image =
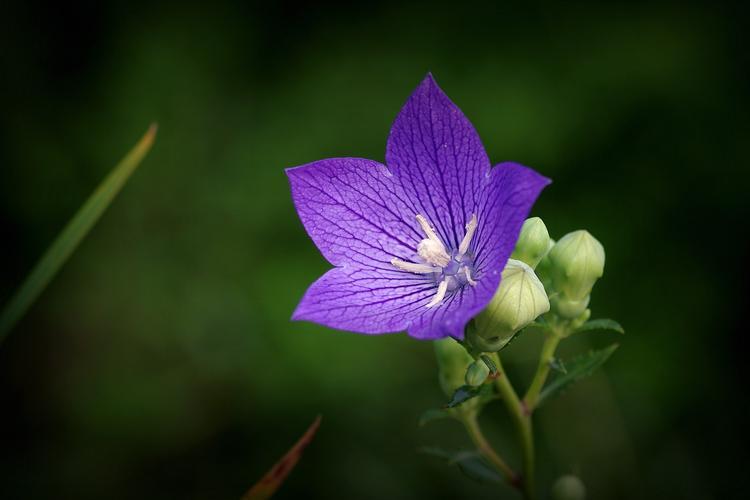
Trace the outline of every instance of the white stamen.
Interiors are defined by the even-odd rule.
[[[458,258],[462,257],[468,250],[471,241],[475,231],[477,227],[477,219],[476,214],[472,214],[471,220],[467,223],[466,228],[466,232],[464,237],[459,246],[457,256]]]
[[[416,214],[416,218],[422,229],[426,235],[430,240],[434,241],[439,244],[444,248],[444,246],[442,242],[434,231],[434,230],[429,223],[425,217],[420,214]]]
[[[391,261],[391,264],[398,269],[414,273],[421,274],[428,274],[437,272],[441,272],[441,267],[435,267],[424,264],[420,264],[403,261],[394,257]]]
[[[472,286],[476,286],[477,282],[471,278],[471,273],[468,267],[465,267],[464,270],[465,276],[467,280],[468,283]]]
[[[437,292],[433,299],[425,307],[430,308],[441,303],[445,296],[447,291],[448,283],[448,279],[443,279],[438,286]]]
[[[430,264],[432,264],[442,267],[440,268],[447,266],[450,261],[450,258],[442,244],[431,239],[424,239],[418,244],[417,249],[419,255],[422,259]]]

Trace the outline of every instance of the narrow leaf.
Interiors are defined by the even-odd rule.
[[[464,385],[458,388],[454,393],[451,399],[446,406],[448,408],[453,408],[472,398],[480,396],[493,396],[492,384],[484,384],[483,385],[475,387],[474,386]]]
[[[12,297],[0,314],[0,344],[23,316],[77,247],[118,193],[153,145],[157,128],[153,123],[146,133],[134,147],[114,168],[90,196],[64,228],[38,262]]]
[[[550,362],[550,367],[554,370],[562,373],[565,374],[567,373],[567,369],[562,359],[558,358],[553,358]]]
[[[463,473],[468,477],[478,482],[487,483],[485,482],[500,483],[504,483],[503,479],[482,457],[477,454],[474,454],[470,457],[465,457],[455,462]]]
[[[425,425],[430,422],[443,419],[454,418],[453,410],[448,409],[431,409],[426,411],[420,416],[418,424],[420,427]]]
[[[434,456],[443,460],[450,465],[456,465],[468,477],[479,482],[485,482],[504,483],[503,478],[482,458],[480,454],[474,451],[466,451],[450,452],[437,447],[421,447],[419,452]]]
[[[566,363],[567,373],[559,376],[552,380],[541,392],[537,405],[539,406],[551,397],[558,394],[573,383],[591,374],[605,362],[617,348],[619,344],[614,344],[606,348],[586,353],[571,360]]]
[[[272,497],[295,466],[301,457],[303,451],[310,443],[319,427],[322,418],[318,416],[304,434],[282,458],[242,497],[242,500],[265,500]]]
[[[617,322],[611,319],[594,319],[586,322],[574,331],[576,332],[580,332],[598,330],[608,330],[617,332],[623,335],[625,332],[622,326]]]

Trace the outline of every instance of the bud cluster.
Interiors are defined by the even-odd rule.
[[[529,325],[538,317],[549,312],[558,319],[564,321],[574,329],[584,323],[590,316],[589,304],[591,291],[595,283],[603,274],[605,255],[603,247],[588,231],[580,230],[569,233],[556,242],[550,238],[547,228],[541,218],[536,217],[525,220],[515,248],[503,271],[499,288],[484,311],[476,317],[466,332],[466,344],[471,352],[492,352],[503,349],[516,333]],[[475,368],[472,380],[480,377],[479,368]]]

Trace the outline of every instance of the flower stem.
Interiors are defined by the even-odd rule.
[[[537,369],[533,379],[523,399],[523,402],[527,413],[531,414],[535,408],[538,402],[539,396],[549,374],[556,349],[562,337],[556,331],[549,331],[543,344]]]
[[[521,401],[509,380],[497,354],[494,353],[492,359],[499,371],[499,375],[495,380],[496,386],[514,422],[518,434],[523,457],[523,472],[521,478],[521,489],[523,496],[526,500],[535,499],[534,484],[534,449],[533,432],[530,415],[526,410],[525,404]]]
[[[480,453],[501,472],[508,483],[515,487],[519,487],[519,477],[495,451],[484,436],[480,428],[475,414],[467,415],[461,419],[472,441],[475,445]]]

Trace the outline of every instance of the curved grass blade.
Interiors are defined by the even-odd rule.
[[[133,148],[114,168],[90,196],[64,228],[44,254],[9,301],[0,314],[0,344],[34,302],[77,247],[118,193],[153,145],[158,125],[152,124],[142,138]]]
[[[321,422],[321,417],[318,416],[305,433],[283,457],[242,497],[242,500],[265,500],[270,498],[281,485],[299,460],[304,450],[311,442]]]

